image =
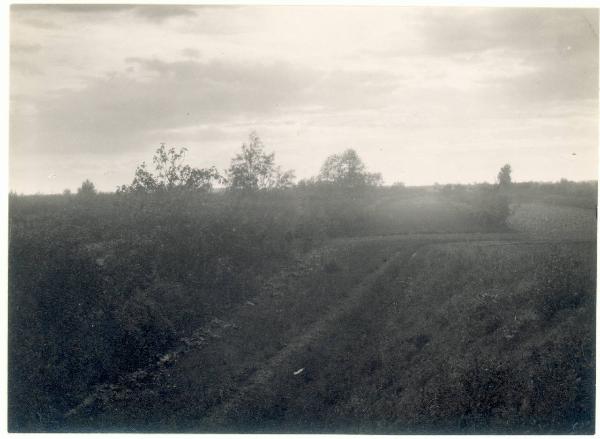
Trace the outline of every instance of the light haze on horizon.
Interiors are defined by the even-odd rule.
[[[88,178],[102,191],[113,191],[118,185],[130,183],[137,164],[150,161],[160,143],[189,149],[187,161],[192,166],[225,169],[251,131],[256,131],[283,169],[294,169],[298,180],[316,175],[327,156],[353,147],[371,172],[380,172],[386,184],[428,185],[438,183],[492,182],[502,164],[511,163],[515,181],[596,180],[598,172],[598,11],[589,9],[436,7],[282,6],[251,6],[13,5],[11,9],[10,90],[10,189],[19,193],[56,193],[75,188]]]

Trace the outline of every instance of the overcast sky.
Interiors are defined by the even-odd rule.
[[[106,192],[131,181],[137,163],[150,160],[160,142],[189,149],[188,160],[193,166],[225,168],[252,130],[256,130],[281,167],[294,169],[299,178],[314,176],[327,155],[354,147],[371,171],[381,172],[387,184],[400,181],[410,185],[441,183],[492,181],[503,163],[511,163],[515,180],[595,179],[597,175],[598,105],[598,12],[593,10],[303,6],[239,7],[117,6],[50,6],[18,5],[11,8],[11,57],[10,188],[20,193],[60,192],[67,187],[74,191],[86,177]]]

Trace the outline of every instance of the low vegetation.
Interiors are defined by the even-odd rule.
[[[318,177],[293,184],[293,172],[281,170],[254,133],[225,172],[185,165],[185,151],[160,146],[153,160],[153,170],[141,163],[131,184],[119,187],[116,193],[98,193],[92,182],[86,181],[75,194],[10,196],[9,285],[9,426],[12,431],[49,431],[136,426],[161,430],[250,426],[254,430],[378,432],[502,429],[508,431],[547,432],[590,429],[593,412],[593,269],[594,256],[588,244],[521,244],[510,232],[511,205],[537,203],[569,210],[573,205],[560,197],[588,206],[596,186],[570,183],[541,186],[510,183],[510,168],[502,168],[498,184],[420,188],[382,186],[379,174],[370,173],[352,149],[326,159]],[[171,375],[155,374],[158,384],[146,383],[121,399],[136,404],[123,407],[115,400],[88,406],[83,412],[67,416],[100,386],[117,383],[156,364],[183,345],[209,337],[201,329],[233,321],[244,330],[223,333],[205,350],[193,350]],[[252,413],[233,417],[220,406],[257,371],[280,355],[280,367],[273,369],[267,384],[243,395]],[[432,238],[469,243],[423,248]],[[494,247],[470,242],[484,238],[516,245]],[[361,287],[364,295],[348,295],[370,277],[375,284]],[[290,377],[284,365],[303,371]],[[526,229],[536,228],[536,222],[520,221]],[[201,363],[203,375],[191,371]]]

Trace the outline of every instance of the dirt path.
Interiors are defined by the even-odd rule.
[[[294,339],[283,349],[273,357],[259,370],[250,377],[240,389],[238,394],[210,412],[206,418],[208,425],[218,425],[226,420],[229,414],[242,404],[246,394],[251,393],[257,388],[268,385],[277,370],[284,366],[290,358],[306,349],[310,344],[315,342],[323,334],[332,328],[342,316],[354,310],[363,296],[370,291],[374,283],[382,274],[386,270],[402,256],[406,256],[406,251],[397,253],[368,276],[348,294],[347,298],[341,305],[334,308],[322,319],[316,322],[305,332]],[[294,372],[290,369],[290,374]]]

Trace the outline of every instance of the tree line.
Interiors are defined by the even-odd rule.
[[[197,168],[185,163],[187,148],[168,148],[163,142],[155,152],[152,162],[152,168],[144,162],[137,166],[132,183],[117,187],[116,193],[153,193],[175,191],[191,191],[210,192],[217,186],[222,186],[231,191],[242,192],[253,192],[263,190],[290,188],[295,185],[294,170],[284,170],[275,163],[275,152],[268,153],[262,141],[256,132],[252,132],[247,143],[243,144],[240,152],[232,158],[229,168],[221,172],[214,166],[207,168]],[[382,185],[381,174],[367,172],[365,164],[354,149],[348,149],[340,153],[329,156],[324,162],[317,177],[300,181],[300,184],[329,183],[351,188]],[[90,180],[86,180],[78,190],[78,194],[93,194],[97,192],[95,186]],[[68,189],[64,194],[69,194]]]
[[[196,192],[211,192],[217,185],[230,191],[245,193],[277,189],[285,189],[295,186],[295,175],[293,170],[284,170],[275,163],[275,152],[267,153],[264,144],[256,132],[252,132],[247,143],[242,144],[241,151],[232,158],[229,168],[221,172],[214,166],[207,168],[197,168],[185,163],[187,148],[168,148],[164,142],[156,151],[152,160],[152,168],[144,162],[137,166],[131,183],[118,186],[116,190],[118,194],[181,192],[191,191]],[[365,164],[354,149],[347,149],[341,153],[330,155],[323,163],[317,176],[299,181],[298,186],[327,184],[348,189],[355,189],[382,186],[383,182],[381,174],[367,171]],[[505,164],[497,175],[495,188],[502,191],[510,187],[512,169],[510,164]],[[83,182],[77,193],[81,195],[88,195],[97,193],[94,183],[88,179]],[[393,187],[404,187],[404,183],[395,183]],[[64,194],[69,195],[71,191],[65,190]]]

